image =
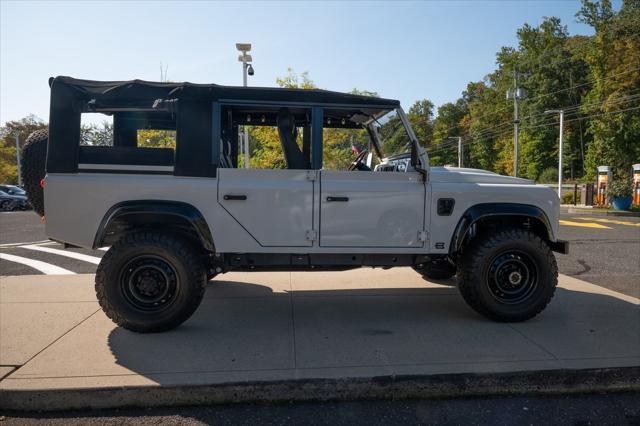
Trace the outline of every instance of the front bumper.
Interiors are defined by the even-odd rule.
[[[550,248],[555,252],[557,252],[563,254],[569,254],[569,241],[559,240],[554,241],[550,241],[549,244]]]

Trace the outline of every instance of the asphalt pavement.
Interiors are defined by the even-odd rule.
[[[556,254],[560,272],[634,297],[640,297],[640,217],[599,217],[595,215],[563,214],[561,218],[560,238],[570,240],[570,255]],[[104,250],[92,250],[77,248],[64,249],[61,244],[48,241],[44,231],[44,226],[37,215],[32,212],[2,212],[0,216],[0,276],[7,276],[46,273],[94,273],[99,260],[104,254]]]
[[[640,425],[640,395],[632,393],[621,394],[532,397],[525,396],[421,400],[336,402],[270,405],[238,405],[157,409],[137,409],[52,413],[8,414],[3,424],[8,426],[34,424],[61,425],[120,425],[125,424],[148,425],[350,425],[454,425],[462,424],[483,425],[522,425],[543,424],[566,425]]]

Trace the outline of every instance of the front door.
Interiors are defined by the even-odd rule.
[[[424,240],[425,185],[419,172],[325,171],[321,171],[320,212],[320,245],[324,247],[364,247],[375,248],[394,247],[398,248],[423,247]]]
[[[218,203],[261,245],[265,247],[303,247],[312,245],[312,239],[308,233],[313,229],[313,181],[309,179],[307,170],[250,169],[219,168],[218,173]]]

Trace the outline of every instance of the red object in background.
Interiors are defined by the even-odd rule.
[[[43,190],[45,187],[45,178],[42,178],[40,182],[40,186]]]
[[[351,149],[353,154],[357,154],[356,155],[360,153],[360,152],[356,146],[352,144],[351,145]]]

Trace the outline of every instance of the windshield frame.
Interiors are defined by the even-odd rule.
[[[392,112],[396,112],[412,145],[411,149],[416,151],[416,155],[414,156],[412,151],[412,165],[418,170],[426,170],[428,165],[428,157],[425,149],[420,144],[402,107],[398,106],[398,107],[385,110],[384,113],[374,116],[366,123],[366,127],[371,136],[372,142],[380,160],[402,154],[395,154],[389,155],[385,152],[383,152],[383,147],[384,143],[377,130],[376,124],[380,125],[378,119]],[[420,164],[413,164],[415,156]]]

